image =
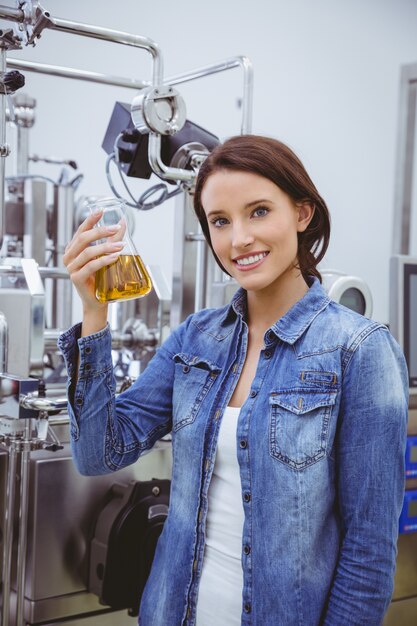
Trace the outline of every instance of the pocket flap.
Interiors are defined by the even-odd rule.
[[[193,356],[183,353],[178,353],[173,356],[174,362],[183,365],[187,367],[197,367],[197,368],[212,372],[219,372],[220,368],[215,364],[211,362],[204,358],[197,356]]]
[[[304,388],[302,389],[294,389],[290,391],[281,391],[273,392],[270,397],[270,404],[282,407],[296,414],[303,414],[320,407],[334,405],[336,401],[336,392],[332,392],[328,391],[324,392]]]

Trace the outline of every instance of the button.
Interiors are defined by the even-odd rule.
[[[244,498],[244,502],[248,503],[249,501],[250,503],[251,497],[250,493],[246,492],[245,491],[243,498]]]
[[[88,354],[90,354],[92,350],[91,346],[87,345],[85,348],[85,352]]]
[[[241,440],[240,443],[240,448],[245,449],[247,448],[247,441],[245,440]]]
[[[186,364],[183,368],[183,372],[186,373],[188,373],[190,371],[190,367],[187,365]]]
[[[251,611],[251,604],[249,603],[245,603],[243,607],[245,613],[250,613]]]
[[[249,555],[251,551],[251,549],[249,545],[245,545],[243,549],[243,551],[245,555]]]
[[[250,393],[250,397],[252,398],[256,397],[256,396],[258,392],[256,390],[252,390]]]
[[[84,365],[84,369],[87,371],[91,370],[91,364],[87,363]]]
[[[264,357],[265,359],[269,359],[270,358],[272,354],[271,351],[267,350],[264,353]]]
[[[77,398],[75,402],[76,402],[77,405],[82,405],[83,401],[83,399],[79,397],[80,398]]]

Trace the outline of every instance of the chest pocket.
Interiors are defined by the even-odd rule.
[[[328,429],[332,408],[336,400],[336,392],[302,388],[272,393],[270,397],[270,438],[269,443],[271,456],[294,469],[303,469],[313,464],[325,456],[328,438]]]
[[[173,394],[173,430],[177,431],[183,427],[194,422],[204,399],[215,381],[220,371],[219,367],[205,359],[199,357],[186,355],[188,354],[181,353],[174,355],[175,368],[175,372]]]

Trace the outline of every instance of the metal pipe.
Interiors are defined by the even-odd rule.
[[[251,132],[253,104],[253,66],[250,60],[244,56],[237,56],[224,61],[192,70],[188,72],[172,76],[164,80],[164,84],[175,85],[190,81],[210,75],[238,67],[243,69],[244,76],[242,106],[242,114],[241,133],[246,134]]]
[[[69,280],[69,275],[66,270],[60,270],[59,268],[51,267],[37,267],[38,271],[41,277],[46,278],[66,279]],[[10,265],[2,264],[4,265],[0,265],[0,275],[19,276],[23,276],[24,273],[21,267],[17,267]]]
[[[6,141],[6,96],[4,93],[0,93],[0,248],[2,247],[4,234],[5,234],[5,157],[7,156]],[[6,70],[6,50],[4,47],[0,47],[0,76],[2,77]]]
[[[0,19],[7,19],[13,21],[19,22],[23,22],[24,18],[24,14],[21,9],[17,9],[2,5],[0,5]]]
[[[159,176],[164,179],[169,179],[185,182],[191,184],[196,175],[195,171],[169,167],[164,164],[161,158],[161,135],[152,132],[149,133],[148,156],[150,165],[153,171]]]
[[[56,185],[54,189],[53,220],[53,239],[55,243],[54,258],[53,260],[55,267],[64,270],[63,256],[65,252],[66,244],[71,240],[74,230],[74,190],[72,186],[68,185]],[[52,297],[52,325],[57,328],[62,329],[66,329],[71,325],[72,309],[72,283],[65,281],[54,281]]]
[[[45,74],[65,78],[75,79],[102,84],[139,90],[149,86],[151,82],[120,77],[112,76],[94,72],[52,65],[33,62],[11,58],[7,58],[7,67],[41,74]]]
[[[25,396],[21,396],[19,402],[20,406],[24,408],[33,410],[38,411],[43,411],[50,412],[62,410],[66,409],[68,401],[66,397],[64,398],[54,398],[38,397],[37,394],[28,394]]]
[[[149,38],[124,32],[67,20],[59,18],[50,17],[49,23],[46,28],[59,31],[88,37],[140,48],[144,49],[151,53],[153,60],[152,85],[156,86],[161,85],[163,81],[163,65],[162,54],[158,45],[154,41]]]
[[[157,86],[162,84],[163,74],[163,62],[161,50],[157,44],[152,40],[146,37],[87,24],[67,20],[51,16],[48,11],[44,11],[42,15],[37,18],[42,21],[42,25],[39,30],[39,34],[44,28],[78,35],[145,49],[152,55],[153,61],[152,84]],[[23,22],[25,19],[23,11],[18,9],[11,9],[8,7],[0,6],[0,19],[9,19],[14,21]]]
[[[9,626],[10,622],[10,606],[11,584],[12,548],[15,498],[16,473],[17,465],[17,445],[15,441],[11,444],[8,455],[8,473],[5,500],[4,531],[3,540],[3,585],[2,594],[3,598],[2,617],[2,626]]]
[[[173,86],[232,69],[242,67],[244,74],[242,106],[241,134],[251,133],[253,102],[253,67],[251,62],[246,56],[238,56],[227,60],[163,79],[164,84]],[[130,88],[139,90],[150,86],[150,82],[110,76],[103,74],[59,66],[38,63],[11,58],[7,59],[8,66],[25,71],[31,71],[36,73],[47,74],[56,76]]]
[[[29,478],[30,460],[31,438],[31,420],[27,420],[25,428],[25,437],[22,443],[21,460],[20,493],[19,520],[19,535],[17,561],[16,590],[17,594],[16,617],[16,626],[25,626],[24,613],[25,586],[26,574],[27,534],[28,520],[29,496]]]
[[[7,372],[8,354],[8,329],[7,320],[4,314],[0,311],[0,374]]]

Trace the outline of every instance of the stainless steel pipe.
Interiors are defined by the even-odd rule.
[[[243,69],[242,118],[241,125],[241,134],[251,133],[253,105],[253,67],[251,62],[246,56],[237,56],[224,61],[191,70],[186,72],[163,79],[164,84],[173,86],[239,67]],[[9,57],[7,61],[8,66],[25,71],[87,81],[139,90],[152,85],[149,81],[130,79],[70,68],[21,60]]]
[[[0,5],[0,19],[7,19],[13,21],[19,22],[23,22],[24,17],[24,13],[21,9],[17,9],[6,6]]]
[[[69,280],[69,275],[66,270],[62,270],[58,268],[52,267],[38,267],[37,269],[41,277],[44,278],[65,279]],[[23,268],[10,265],[6,264],[2,264],[0,267],[0,275],[13,276],[24,276]]]
[[[24,408],[39,411],[53,412],[55,411],[66,410],[68,401],[67,398],[54,398],[40,397],[36,394],[28,394],[20,398],[20,405]]]
[[[0,249],[3,243],[3,239],[5,232],[5,157],[7,156],[6,141],[6,97],[5,93],[0,93]],[[2,46],[0,49],[0,75],[2,78],[6,70],[6,49]]]
[[[16,583],[17,596],[16,601],[16,626],[25,626],[24,611],[25,587],[26,573],[28,520],[29,498],[29,480],[31,441],[31,420],[27,420],[24,439],[21,443],[20,486],[19,519],[17,564]]]
[[[8,328],[6,316],[0,311],[0,373],[6,373],[7,369],[8,357]]]
[[[18,69],[24,71],[50,75],[65,78],[76,79],[96,83],[139,90],[149,86],[151,84],[147,81],[144,81],[108,75],[100,73],[40,63],[23,60],[19,60],[14,58],[7,58],[7,67]]]
[[[253,107],[253,66],[251,60],[244,56],[237,56],[227,60],[195,69],[185,73],[175,75],[164,80],[164,84],[175,85],[179,84],[239,67],[241,67],[244,75],[242,103],[242,111],[241,134],[246,134],[251,132]]]
[[[17,466],[17,456],[18,454],[16,442],[12,442],[8,455],[8,471],[6,491],[5,502],[3,545],[3,588],[2,593],[3,597],[2,616],[2,626],[10,626],[10,606],[11,584],[12,548],[15,499],[16,474]]]
[[[163,63],[162,54],[158,45],[152,40],[146,37],[96,26],[48,16],[48,22],[46,28],[59,31],[88,37],[144,49],[152,55],[153,59],[152,84],[156,86],[161,85],[163,81]]]

